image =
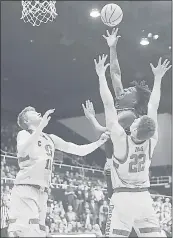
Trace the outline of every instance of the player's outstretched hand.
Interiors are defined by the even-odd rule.
[[[110,137],[110,132],[107,131],[101,135],[99,140],[102,142],[103,145]]]
[[[87,119],[89,119],[93,117],[95,117],[95,111],[93,105],[93,103],[89,100],[88,100],[84,103],[86,103],[86,105],[82,104],[82,105],[84,112],[85,115]]]
[[[114,29],[116,28],[113,28],[111,35],[107,29],[106,33],[107,31],[107,36],[103,35],[103,38],[106,39],[107,43],[109,47],[116,47],[118,40],[121,36],[119,34],[117,37],[118,29],[119,28]]]
[[[107,59],[107,55],[102,54],[104,55],[100,56],[99,55],[99,59],[98,64],[95,58],[94,60],[96,72],[98,76],[102,75],[106,75],[105,74],[107,68],[110,64],[109,63],[105,65],[106,59]]]
[[[50,114],[54,113],[55,109],[51,109],[47,111],[46,112],[43,117],[41,121],[39,126],[43,129],[44,128],[47,126],[51,118]]]
[[[167,58],[163,63],[163,64],[161,63],[162,59],[161,57],[158,62],[158,65],[156,67],[152,66],[154,65],[150,63],[150,65],[154,75],[158,77],[162,78],[165,74],[172,66],[173,65],[169,65],[170,63],[170,62]]]

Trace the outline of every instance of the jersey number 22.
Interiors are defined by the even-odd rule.
[[[141,154],[137,155],[138,154],[133,154],[132,156],[131,154],[130,160],[132,160],[129,164],[129,173],[135,173],[139,172],[144,171],[145,167],[146,156],[145,154]]]

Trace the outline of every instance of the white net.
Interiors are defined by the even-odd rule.
[[[57,16],[56,9],[55,5],[56,1],[36,1],[32,0],[34,1],[22,1],[22,5],[23,9],[22,11],[22,15],[21,19],[25,20],[23,21],[25,22],[29,22],[34,26],[39,26],[43,21],[43,23],[47,23],[49,21],[53,21],[56,17]]]

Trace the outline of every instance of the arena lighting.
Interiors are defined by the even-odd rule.
[[[144,46],[149,44],[149,40],[146,38],[142,38],[140,42],[140,44]]]
[[[152,33],[150,33],[149,32],[148,37],[152,37]]]
[[[96,18],[100,16],[100,11],[99,13],[98,9],[92,9],[90,13],[90,16],[94,18]]]
[[[171,46],[169,46],[169,50],[171,50]]]
[[[159,37],[159,35],[155,35],[154,34],[153,39],[158,39]]]

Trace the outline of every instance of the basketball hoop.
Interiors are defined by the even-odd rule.
[[[55,5],[56,1],[37,1],[34,0],[30,1],[22,1],[22,5],[23,9],[22,11],[22,15],[21,19],[23,19],[25,23],[28,22],[29,22],[34,26],[40,26],[41,22],[46,23],[49,21],[51,21],[52,22],[56,17],[57,16],[56,9]]]

